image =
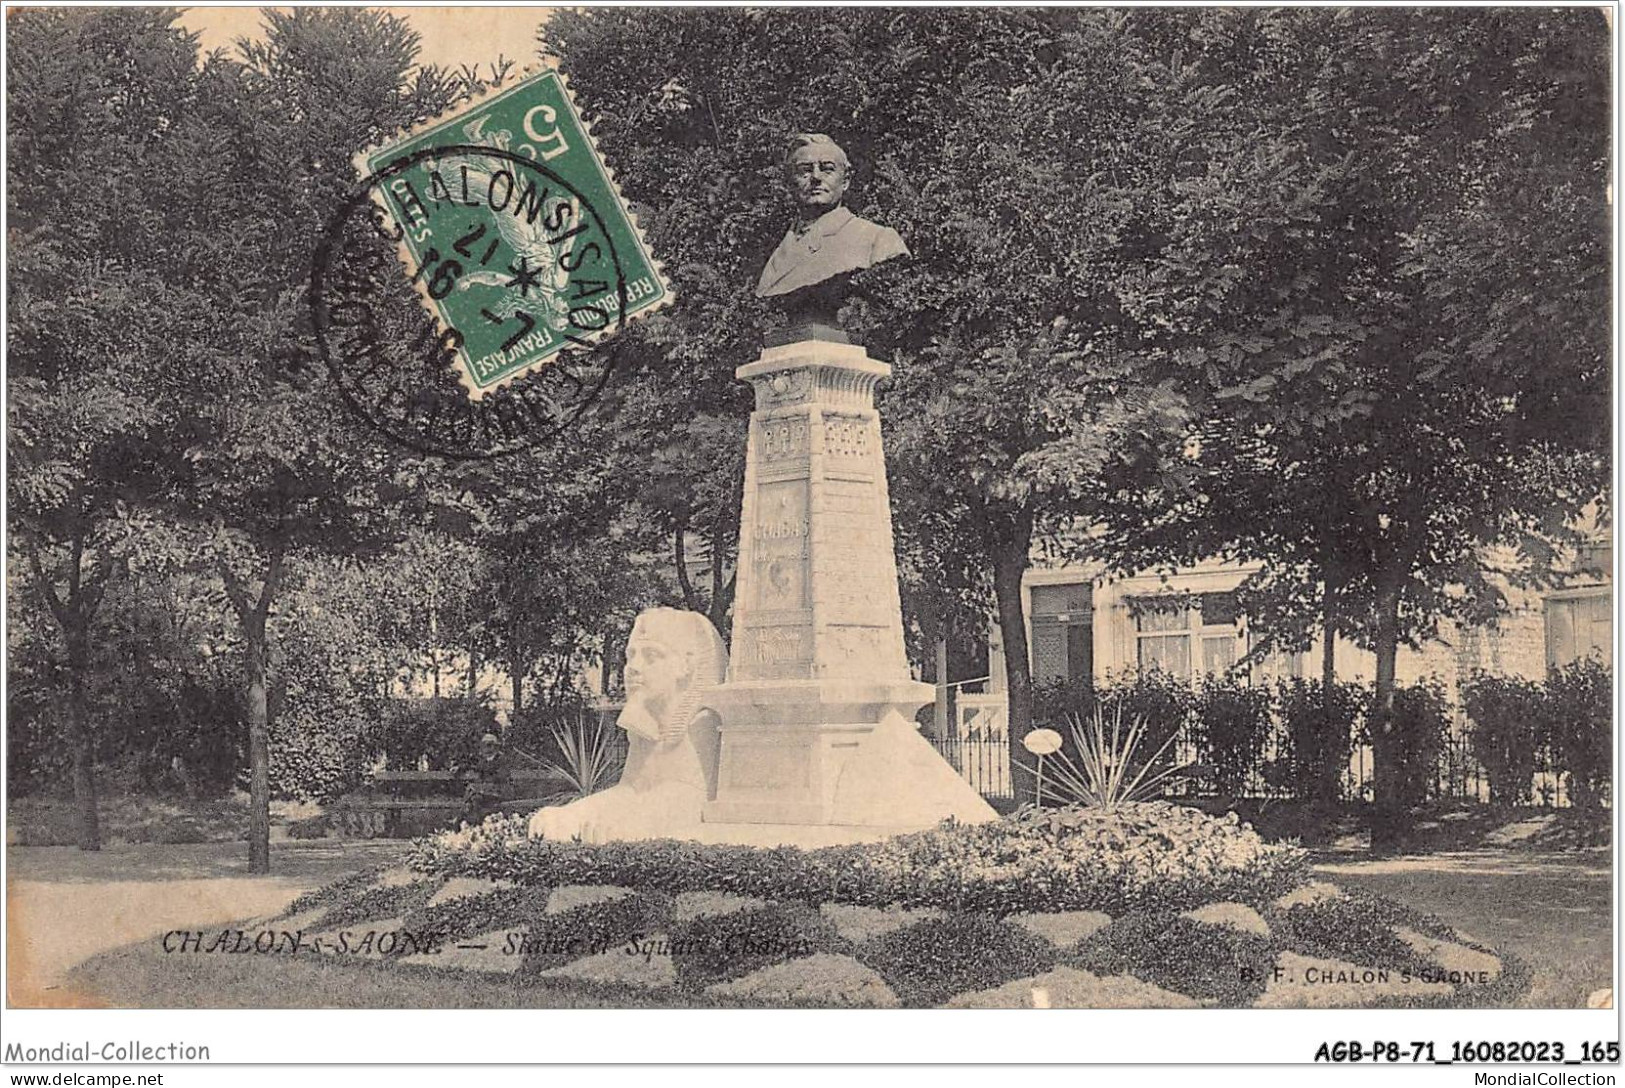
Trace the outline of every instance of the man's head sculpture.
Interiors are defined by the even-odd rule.
[[[802,210],[803,215],[816,216],[841,204],[849,186],[850,162],[844,150],[829,136],[819,133],[800,133],[791,137],[787,146],[784,164],[784,174],[791,196]]]
[[[724,682],[727,665],[727,651],[713,624],[702,614],[669,608],[651,608],[638,615],[627,644],[625,678],[628,714],[623,712],[623,723],[631,732],[649,735],[648,726],[653,725],[661,737],[669,738],[686,730],[702,707],[705,690]]]
[[[908,256],[908,248],[895,230],[857,216],[842,205],[849,187],[851,168],[847,154],[833,139],[821,133],[802,133],[790,137],[782,167],[786,189],[796,205],[796,219],[767,260],[756,286],[756,296],[772,300],[773,307],[785,314],[787,328],[770,330],[766,340],[770,346],[805,339],[849,342],[845,332],[838,327],[838,313],[849,293],[851,275],[888,260]]]

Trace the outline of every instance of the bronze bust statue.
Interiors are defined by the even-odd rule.
[[[909,256],[908,248],[895,230],[857,216],[841,204],[849,185],[849,161],[843,150],[827,135],[799,134],[791,138],[784,165],[786,185],[797,206],[797,218],[769,258],[758,281],[756,296],[770,299],[789,316],[789,329],[769,337],[769,342],[785,343],[797,339],[825,339],[845,342],[847,338],[835,325],[835,315],[847,293],[847,278],[855,272],[896,257]]]

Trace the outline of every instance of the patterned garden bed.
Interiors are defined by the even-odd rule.
[[[508,980],[580,988],[596,997],[657,995],[670,1003],[834,1007],[1346,1007],[1511,1006],[1529,985],[1524,967],[1436,920],[1395,903],[1310,880],[1301,851],[1262,844],[1245,826],[1161,805],[1057,825],[1052,814],[977,828],[950,828],[863,847],[762,850],[668,842],[591,846],[526,842],[515,822],[420,842],[406,866],[359,875],[300,898],[281,916],[245,928],[305,955],[410,972],[468,972]]]

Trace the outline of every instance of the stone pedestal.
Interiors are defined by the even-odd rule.
[[[847,826],[858,839],[881,827],[897,831],[930,826],[948,815],[971,822],[995,818],[993,811],[913,727],[913,713],[934,698],[934,687],[911,679],[905,654],[880,422],[873,404],[874,385],[891,371],[856,345],[806,340],[766,349],[759,360],[736,371],[757,391],[748,440],[729,680],[707,697],[720,718],[721,747],[715,798],[705,808],[706,824]]]

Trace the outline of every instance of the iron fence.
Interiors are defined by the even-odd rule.
[[[965,780],[989,800],[1007,800],[1015,797],[1011,771],[1009,743],[1006,737],[1001,735],[993,737],[964,737],[934,738],[933,745]]]
[[[981,708],[971,715],[960,715],[974,724],[947,737],[930,737],[932,744],[966,781],[990,800],[1011,800],[1015,798],[1009,741],[1004,719]],[[1288,774],[1274,772],[1285,768],[1286,748],[1283,736],[1271,735],[1260,758],[1237,790],[1224,792],[1204,769],[1202,754],[1190,728],[1185,727],[1172,748],[1175,763],[1192,771],[1167,783],[1164,796],[1195,799],[1228,796],[1250,799],[1292,800],[1295,794]],[[1473,754],[1469,737],[1452,733],[1441,748],[1429,786],[1429,800],[1465,801],[1488,804],[1491,800],[1488,774]],[[1538,750],[1528,803],[1545,808],[1567,808],[1573,804],[1566,774],[1557,767],[1549,749]],[[1343,777],[1343,796],[1352,800],[1372,800],[1373,755],[1369,745],[1355,746]],[[1605,790],[1600,803],[1611,805],[1611,790]]]

